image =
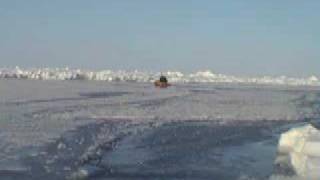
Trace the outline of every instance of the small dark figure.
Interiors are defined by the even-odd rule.
[[[160,82],[163,83],[168,83],[168,81],[166,77],[162,75],[160,77]]]
[[[161,75],[159,80],[155,81],[154,84],[156,87],[165,88],[169,87],[170,86],[172,85],[170,83],[169,85],[167,78],[165,76]]]

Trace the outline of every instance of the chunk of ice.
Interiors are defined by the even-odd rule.
[[[298,128],[294,128],[283,134],[281,136],[278,149],[279,153],[284,153],[289,155],[292,166],[298,175],[307,178],[311,179],[316,178],[320,178],[320,131],[311,125],[306,125]]]

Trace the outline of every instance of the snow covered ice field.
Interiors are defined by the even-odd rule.
[[[244,85],[216,83],[178,83],[167,89],[155,89],[151,83],[88,81],[58,81],[20,80],[0,79],[0,180],[14,179],[21,180],[45,179],[49,180],[62,179],[108,179],[112,180],[129,179],[240,179],[299,179],[291,167],[276,166],[277,148],[280,135],[293,127],[303,125],[311,121],[316,122],[320,115],[320,100],[319,87],[301,86]]]

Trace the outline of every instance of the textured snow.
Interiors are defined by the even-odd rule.
[[[171,82],[181,82],[185,83],[189,82],[214,83],[232,83],[255,84],[283,85],[306,86],[319,86],[320,84],[319,78],[315,76],[311,76],[308,78],[295,78],[284,76],[274,77],[270,76],[254,77],[240,77],[228,75],[214,73],[209,70],[196,72],[195,73],[187,74],[181,72],[175,71],[170,71],[159,73],[160,72],[133,71],[115,71],[111,70],[95,71],[82,70],[78,69],[60,68],[25,69],[24,69],[17,67],[13,69],[8,68],[4,68],[0,69],[0,78],[11,78],[26,79],[49,80],[90,80],[107,81],[111,82],[116,81],[122,81],[129,82],[127,81],[144,82],[151,82],[158,78],[161,73],[167,76]]]
[[[21,174],[29,173],[30,167],[43,167],[39,176],[46,177],[53,172],[58,172],[68,177],[73,172],[80,172],[79,176],[91,176],[91,174],[100,173],[100,169],[87,163],[96,161],[102,152],[113,148],[115,142],[120,141],[123,136],[130,134],[136,134],[157,127],[166,122],[204,121],[216,121],[222,124],[241,124],[244,120],[248,127],[256,127],[258,131],[263,132],[266,126],[258,125],[262,122],[297,122],[309,119],[319,118],[319,87],[307,87],[244,85],[224,83],[215,84],[209,83],[180,83],[167,89],[160,89],[154,88],[152,83],[120,82],[84,81],[45,81],[6,79],[0,79],[0,177],[2,171]],[[36,164],[24,162],[26,157],[41,159]],[[204,76],[212,78],[216,75],[206,72],[195,75],[195,77]],[[170,76],[180,78],[185,75],[174,73]],[[33,179],[24,177],[15,179]]]

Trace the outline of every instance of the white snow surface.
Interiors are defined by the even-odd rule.
[[[230,75],[220,74],[214,73],[209,70],[201,71],[193,73],[188,74],[177,71],[157,72],[137,71],[139,70],[132,71],[128,71],[120,70],[116,71],[112,70],[92,71],[78,69],[62,68],[46,68],[22,69],[18,67],[14,68],[0,68],[0,78],[11,78],[26,79],[49,80],[93,80],[113,82],[114,81],[124,81],[147,82],[151,82],[158,78],[162,74],[167,76],[171,82],[175,82],[186,83],[190,82],[207,83],[233,83],[256,84],[283,85],[306,86],[319,86],[320,82],[319,78],[315,76],[311,76],[307,78],[295,78],[284,76],[278,76],[276,77],[272,76],[250,77],[239,77]]]

